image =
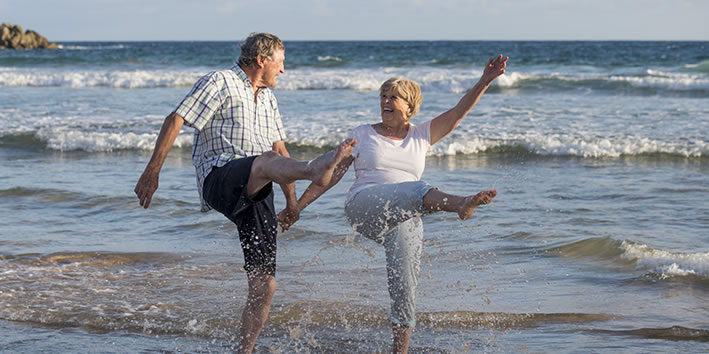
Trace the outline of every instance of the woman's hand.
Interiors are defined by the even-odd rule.
[[[498,77],[505,73],[506,64],[509,58],[504,56],[504,59],[501,53],[497,58],[491,57],[488,63],[485,67],[482,75],[481,80],[484,84],[488,85],[492,83]]]
[[[283,232],[284,231],[287,231],[293,224],[299,220],[300,210],[297,206],[288,206],[278,214],[278,220]]]

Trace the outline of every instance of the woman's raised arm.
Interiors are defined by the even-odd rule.
[[[483,72],[481,77],[474,87],[463,96],[456,106],[438,116],[431,121],[431,144],[434,144],[450,133],[475,105],[491,83],[505,72],[506,64],[509,58],[503,57],[501,53],[497,58],[491,57]]]

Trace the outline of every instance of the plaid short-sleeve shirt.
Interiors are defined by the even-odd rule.
[[[212,72],[200,78],[191,90],[174,111],[184,118],[186,125],[195,129],[192,159],[196,170],[197,184],[203,212],[211,209],[202,198],[202,188],[205,179],[214,167],[220,167],[232,160],[260,154],[272,150],[272,143],[286,139],[284,132],[276,98],[270,89],[262,88],[259,92],[255,103],[252,83],[239,66],[235,65],[232,69]]]

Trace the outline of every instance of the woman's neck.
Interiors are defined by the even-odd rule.
[[[382,122],[372,125],[377,133],[386,137],[396,139],[404,139],[408,133],[410,125],[408,122],[403,123],[395,126],[390,126]]]

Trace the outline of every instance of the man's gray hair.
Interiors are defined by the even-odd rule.
[[[275,35],[267,33],[251,33],[240,45],[241,53],[238,62],[239,66],[245,68],[256,64],[258,55],[260,55],[266,59],[272,60],[273,53],[277,50],[285,50],[282,41]]]

